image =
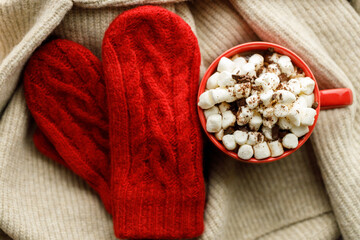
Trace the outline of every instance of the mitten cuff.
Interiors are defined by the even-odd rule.
[[[203,189],[200,191],[189,191],[177,189],[173,191],[145,188],[132,187],[128,186],[125,191],[119,191],[119,198],[115,200],[116,211],[114,215],[114,227],[116,236],[120,238],[143,239],[168,239],[191,238],[197,237],[202,234],[204,228],[203,219],[205,198]]]

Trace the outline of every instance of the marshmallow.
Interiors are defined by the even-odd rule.
[[[266,108],[263,112],[263,117],[265,118],[274,116],[274,109],[273,107],[270,107]]]
[[[270,149],[271,155],[271,157],[277,157],[283,154],[284,152],[283,148],[281,143],[277,140],[278,141],[273,141],[268,143]]]
[[[274,115],[277,117],[286,117],[289,113],[289,109],[286,105],[282,104],[276,104],[274,107]]]
[[[215,104],[213,97],[211,93],[211,91],[206,91],[202,93],[199,98],[198,106],[203,109],[208,109],[214,106]]]
[[[236,101],[237,99],[234,93],[234,87],[229,87],[227,88],[229,96],[226,101],[227,102],[229,103],[232,102]]]
[[[250,97],[246,98],[246,102],[249,108],[249,109],[253,109],[257,107],[258,106],[260,101],[260,97],[256,94],[252,95]]]
[[[235,64],[237,68],[242,68],[247,62],[245,58],[243,57],[237,57],[233,59],[233,61]]]
[[[253,116],[253,112],[247,107],[243,106],[242,105],[237,114],[237,124],[240,126],[242,126],[248,123],[252,117]]]
[[[263,159],[267,158],[271,156],[271,153],[268,145],[267,142],[264,142],[257,144],[253,147],[254,151],[254,155],[256,159]]]
[[[312,79],[308,77],[304,77],[306,78],[298,78],[300,82],[301,88],[301,92],[306,93],[304,94],[309,94],[313,93],[315,85],[315,81]]]
[[[255,85],[259,86],[263,86],[262,87],[265,92],[267,91],[276,89],[280,82],[280,80],[278,76],[276,74],[272,73],[262,73],[255,81]]]
[[[222,113],[229,110],[231,106],[230,105],[229,103],[223,102],[220,104],[219,105],[219,109],[221,113]]]
[[[291,104],[292,103],[296,100],[296,96],[292,93],[290,91],[284,90],[279,90],[276,92],[277,96],[276,94],[279,103],[287,104]]]
[[[288,76],[292,75],[294,72],[294,67],[291,61],[291,59],[287,56],[281,56],[278,61],[278,63],[280,67],[282,72],[284,73]]]
[[[250,95],[251,91],[251,84],[249,81],[248,83],[244,83],[236,84],[234,86],[234,92],[237,99],[247,97]]]
[[[236,67],[232,72],[232,74],[238,75],[242,76],[240,75],[244,75],[243,72],[242,67]]]
[[[208,117],[206,124],[206,128],[208,132],[213,133],[219,132],[221,130],[222,122],[222,116],[219,114],[214,114]]]
[[[300,105],[296,104],[294,104],[292,108],[290,110],[288,115],[287,116],[288,121],[293,125],[295,126],[299,126],[301,122],[301,117],[300,113],[301,109],[302,109]]]
[[[292,128],[292,124],[291,123],[288,119],[289,118],[279,118],[278,123],[279,128],[283,130],[287,130]]]
[[[273,53],[269,59],[271,62],[278,63],[279,59],[280,59],[281,55],[276,53]]]
[[[270,105],[272,98],[273,95],[273,91],[271,90],[268,91],[260,94],[260,99],[263,103],[265,107],[266,106]]]
[[[215,137],[216,139],[221,141],[224,135],[224,131],[222,128],[220,131],[215,133]]]
[[[254,113],[252,118],[251,119],[249,123],[249,126],[252,131],[258,131],[258,130],[260,127],[262,123],[262,118],[260,114],[256,112],[257,113]]]
[[[313,125],[315,118],[316,114],[316,110],[312,108],[305,108],[300,111],[301,118],[301,125],[308,126],[309,126]]]
[[[247,64],[243,65],[242,70],[244,75],[252,76],[256,76],[255,65],[254,63],[245,63]]]
[[[226,88],[218,88],[210,90],[211,94],[212,97],[215,103],[228,102],[229,102],[234,99],[233,93],[230,88],[224,89]]]
[[[262,132],[266,139],[267,138],[269,140],[273,140],[272,137],[272,128],[269,128],[265,126],[262,127]]]
[[[288,85],[290,90],[293,94],[297,95],[299,94],[301,90],[301,86],[299,81],[296,79],[291,79],[288,81]]]
[[[257,108],[257,112],[261,114],[263,114],[263,113],[265,109],[265,107],[264,106],[260,106]]]
[[[274,64],[269,64],[267,68],[267,71],[270,73],[275,73],[273,74],[280,75],[281,73],[281,72],[277,64],[273,63]]]
[[[207,89],[214,89],[218,87],[218,82],[220,74],[219,72],[216,72],[210,76],[207,81],[206,86]]]
[[[307,106],[307,101],[305,97],[303,96],[305,95],[300,95],[296,101],[295,101],[294,105],[298,105],[301,109],[304,108],[308,107]]]
[[[264,135],[259,132],[249,132],[248,134],[248,138],[246,142],[246,144],[253,145],[258,144],[256,143],[260,143],[264,141]]]
[[[309,130],[308,126],[293,126],[290,130],[292,133],[298,137],[302,137],[303,136],[309,132]]]
[[[240,145],[244,145],[246,142],[248,138],[248,133],[243,131],[237,130],[233,133],[233,134],[235,138],[236,143]]]
[[[255,66],[255,70],[257,70],[264,65],[264,59],[262,55],[258,54],[253,54],[249,59],[249,63],[253,63]]]
[[[216,114],[220,113],[219,108],[215,106],[212,107],[206,110],[204,110],[204,114],[206,119],[210,116],[214,114]]]
[[[292,90],[290,86],[289,87],[288,82],[280,82],[277,88],[277,89],[282,90],[286,90],[292,92]]]
[[[292,149],[296,148],[298,144],[298,137],[295,135],[291,133],[287,134],[286,134],[282,140],[282,144],[285,148]]]
[[[252,146],[248,145],[243,145],[239,148],[238,153],[239,158],[246,160],[250,159],[252,157],[254,152]]]
[[[236,116],[230,111],[226,111],[222,113],[222,128],[225,129],[226,129],[231,126],[234,126],[236,120]]]
[[[303,94],[299,96],[303,97],[306,101],[306,107],[312,107],[312,105],[314,102],[314,95],[313,93],[309,95]]]
[[[276,123],[278,119],[276,116],[270,116],[272,117],[267,117],[263,118],[263,125],[267,127],[272,128]]]
[[[220,73],[218,77],[218,82],[217,82],[220,87],[224,88],[234,86],[234,84],[237,82],[232,78],[232,74],[231,73],[227,71],[224,71]]]
[[[234,136],[230,134],[226,134],[228,135],[223,136],[222,141],[223,144],[227,150],[234,150],[236,148],[236,144]]]
[[[231,72],[232,72],[232,70],[236,67],[234,62],[231,60],[225,57],[222,57],[219,62],[217,67],[217,71],[220,72],[226,71]]]

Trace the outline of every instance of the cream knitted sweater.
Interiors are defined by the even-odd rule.
[[[266,1],[236,0],[224,1],[198,0],[191,2],[172,0],[17,0],[10,1],[3,0],[0,4],[0,225],[0,239],[114,239],[111,217],[107,214],[98,196],[79,178],[70,171],[41,155],[35,148],[31,140],[34,124],[26,107],[23,93],[21,72],[25,63],[34,50],[49,36],[69,39],[84,45],[100,58],[102,37],[108,25],[119,13],[138,4],[151,3],[160,4],[181,16],[192,28],[198,37],[202,55],[202,73],[213,60],[226,49],[241,43],[260,39],[281,44],[295,51],[310,65],[322,89],[340,87],[352,88],[356,97],[360,92],[360,17],[346,0],[327,1],[323,0],[278,0]],[[205,213],[205,232],[199,239],[207,240],[220,239],[336,239],[341,235],[346,239],[360,239],[360,112],[357,108],[359,102],[355,99],[353,106],[341,109],[322,111],[316,129],[310,140],[296,153],[280,161],[262,165],[252,165],[240,163],[226,157],[210,144],[206,144],[204,161],[207,186],[207,199]]]

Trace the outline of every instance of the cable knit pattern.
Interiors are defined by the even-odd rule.
[[[102,69],[100,61],[87,49],[73,42],[66,40],[54,40],[39,48],[31,57],[24,71],[24,81],[26,101],[31,113],[40,129],[62,158],[54,157],[57,161],[68,167],[84,179],[100,194],[106,207],[110,212],[110,188],[108,184],[110,182],[109,155],[108,120],[105,84],[102,78]],[[39,131],[34,137],[34,143],[42,149],[44,139]],[[51,151],[44,151],[45,154]]]
[[[146,6],[130,10],[122,14],[112,22],[105,34],[103,42],[103,62],[109,102],[110,125],[115,127],[110,129],[113,208],[115,235],[121,238],[189,238],[199,236],[203,230],[203,212],[205,197],[204,181],[202,174],[202,145],[201,134],[196,112],[196,99],[199,75],[200,55],[197,41],[189,26],[178,16],[162,8]]]

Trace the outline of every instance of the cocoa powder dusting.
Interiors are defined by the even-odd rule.
[[[261,91],[262,90],[262,86],[260,85],[258,86],[252,86],[252,89],[257,91]]]

